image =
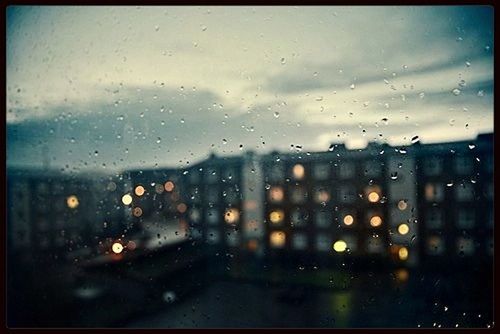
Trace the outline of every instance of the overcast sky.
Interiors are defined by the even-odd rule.
[[[410,144],[411,137],[418,135],[423,143],[474,138],[480,132],[493,132],[493,10],[489,7],[358,7],[104,7],[11,6],[7,10],[7,166],[41,166],[44,153],[52,166],[75,171],[88,169],[115,170],[132,167],[179,166],[198,161],[212,151],[221,154],[238,154],[246,150],[265,152],[272,150],[289,151],[299,144],[306,151],[326,151],[332,142],[345,142],[353,148],[374,140],[400,145]]]

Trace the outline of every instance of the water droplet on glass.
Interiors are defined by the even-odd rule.
[[[468,61],[466,61],[465,64],[468,68],[469,67],[471,66],[471,63]]]
[[[180,121],[180,123],[185,123],[185,120],[182,118]]]
[[[355,85],[353,84],[351,84],[350,87],[351,90],[354,90],[355,89]]]
[[[477,94],[477,96],[482,97],[484,96],[484,91],[483,90],[479,90]]]
[[[207,26],[203,25],[202,24],[201,29],[202,31],[206,31],[207,30]]]
[[[274,112],[274,116],[275,118],[279,118],[280,115],[279,112]]]
[[[281,58],[281,63],[283,66],[286,62],[285,58]]]
[[[474,149],[476,147],[474,143],[470,143],[468,146],[470,150],[471,148],[471,150]]]
[[[390,176],[391,179],[393,180],[397,180],[398,176],[398,173],[396,172],[392,172]]]
[[[414,144],[420,141],[420,140],[419,136],[414,136],[411,140],[412,144]]]
[[[425,96],[425,93],[424,92],[420,92],[422,93],[419,93],[419,96],[422,100]]]
[[[155,25],[155,31],[159,31],[160,28],[159,25]]]
[[[456,88],[452,90],[453,95],[457,96],[460,95],[461,91],[457,88]]]

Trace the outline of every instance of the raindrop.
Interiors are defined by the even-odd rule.
[[[475,144],[471,143],[468,145],[469,149],[473,150],[471,149],[474,149],[476,147]]]
[[[419,136],[414,136],[411,140],[412,144],[414,144],[420,141],[420,140]]]
[[[180,123],[185,123],[185,120],[182,118],[180,121]]]
[[[222,139],[222,142],[225,146],[227,144],[227,140],[226,139]]]
[[[206,31],[207,30],[207,26],[203,25],[202,24],[201,29],[202,31]]]
[[[392,172],[390,176],[391,179],[393,180],[397,180],[398,176],[398,173],[396,172]]]
[[[454,183],[452,182],[454,181],[451,181],[446,184],[448,187],[452,187]]]
[[[452,90],[453,95],[457,96],[460,95],[461,91],[457,88],[456,88]]]
[[[420,92],[422,93],[419,93],[419,96],[422,100],[425,96],[425,93],[424,92]]]
[[[159,31],[160,28],[159,25],[155,25],[155,31]]]
[[[484,96],[484,91],[483,90],[479,90],[477,94],[477,96],[482,97]]]
[[[277,112],[274,112],[274,116],[275,118],[279,118],[280,115],[279,112],[275,111]]]
[[[351,90],[354,90],[355,89],[355,85],[353,84],[351,84],[350,87]]]
[[[156,143],[159,143],[157,144],[161,143],[161,139],[162,138],[158,137]]]
[[[281,58],[281,63],[283,66],[286,62],[285,58]]]
[[[468,61],[466,61],[465,64],[468,68],[469,67],[471,66],[471,63]]]
[[[461,81],[457,84],[461,87],[465,87],[466,85],[466,84],[465,80],[459,80]]]

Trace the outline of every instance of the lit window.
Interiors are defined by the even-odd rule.
[[[343,219],[343,223],[347,226],[352,226],[350,225],[354,224],[354,217],[352,215],[348,214],[346,215],[345,215]]]
[[[280,231],[272,231],[270,235],[270,243],[271,247],[276,248],[282,248],[285,246],[286,238],[285,233]]]
[[[443,200],[444,196],[444,191],[443,186],[442,184],[438,184],[428,183],[425,187],[425,196],[428,201],[439,201]]]
[[[409,253],[408,249],[405,247],[401,247],[398,251],[398,256],[401,261],[404,261],[408,259]]]
[[[346,251],[347,247],[347,245],[345,241],[341,240],[337,240],[333,245],[333,250],[334,248],[335,252],[341,253]]]
[[[427,240],[427,253],[430,255],[439,255],[443,253],[444,251],[444,244],[443,239],[439,236],[430,236]]]
[[[142,186],[140,185],[135,188],[135,194],[140,197],[140,196],[144,195],[145,191],[145,188]]]
[[[130,194],[126,194],[124,195],[123,195],[122,199],[122,203],[125,205],[130,205],[132,202],[132,196]]]
[[[229,208],[231,209],[227,209],[224,216],[224,219],[226,223],[232,224],[236,223],[239,219],[239,212],[238,210],[234,208]]]
[[[79,203],[78,198],[74,195],[72,195],[67,198],[67,206],[72,209],[78,207]]]
[[[120,254],[123,250],[123,245],[121,243],[117,242],[115,242],[114,244],[113,242],[112,249],[113,253],[118,254]]]
[[[405,200],[400,200],[397,205],[399,210],[403,211],[406,210],[408,205],[407,206],[407,201]]]
[[[280,187],[271,187],[268,193],[268,197],[271,202],[277,203],[282,201],[284,197],[284,192],[282,188]]]
[[[465,237],[459,237],[457,240],[457,251],[461,254],[468,256],[468,255],[472,255],[474,252],[474,245],[473,240],[464,238]]]
[[[372,216],[370,219],[370,225],[373,227],[379,227],[382,223],[382,218],[379,216]]]
[[[293,248],[299,250],[303,250],[307,248],[307,237],[305,234],[301,233],[295,233],[292,238],[292,244]]]
[[[381,195],[381,191],[380,187],[376,186],[371,186],[366,188],[365,189],[365,193],[369,202],[374,203],[378,202],[380,199]]]
[[[293,176],[296,180],[300,180],[304,178],[305,172],[304,166],[300,164],[295,164],[292,171]]]
[[[141,216],[143,212],[141,208],[139,207],[135,207],[133,210],[133,214],[135,217],[139,217]]]
[[[173,182],[171,181],[167,181],[164,185],[164,187],[165,191],[170,192],[174,189],[175,186]]]
[[[317,211],[314,216],[315,224],[320,227],[326,227],[330,226],[332,219],[332,214],[328,211]]]
[[[457,227],[463,229],[469,229],[474,227],[475,221],[475,214],[474,210],[470,209],[459,209],[457,217]]]
[[[316,188],[314,194],[314,199],[316,203],[324,203],[328,202],[330,198],[330,194],[329,193],[326,189],[322,188]]]
[[[253,240],[249,240],[247,244],[247,249],[253,252],[255,252],[258,248],[259,244],[258,240],[252,239]]]
[[[269,218],[272,223],[274,224],[278,224],[282,222],[284,218],[284,214],[283,210],[274,210],[269,214]]]
[[[398,233],[402,235],[404,235],[408,234],[408,233],[410,229],[408,225],[404,223],[403,223],[398,226]]]

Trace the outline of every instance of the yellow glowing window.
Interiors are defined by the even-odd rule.
[[[67,198],[67,206],[72,209],[78,207],[79,203],[78,198],[74,195],[72,195]]]
[[[320,203],[325,202],[326,202],[329,200],[330,196],[328,192],[329,191],[323,190],[318,190],[316,193],[316,202]]]
[[[399,210],[403,211],[404,210],[407,208],[407,202],[404,200],[400,200],[397,205]]]
[[[294,178],[299,180],[303,178],[305,174],[305,170],[302,164],[296,164],[293,168],[293,174]]]
[[[270,234],[270,243],[272,247],[277,248],[281,248],[285,246],[286,237],[284,233],[280,231],[275,231]]]
[[[375,216],[371,217],[370,221],[370,225],[374,227],[377,227],[381,225],[382,223],[382,218],[379,216]]]
[[[373,203],[378,202],[380,198],[380,195],[376,192],[370,192],[368,195],[368,200]]]
[[[399,259],[403,261],[408,259],[409,253],[408,249],[405,247],[401,247],[398,252]]]
[[[173,182],[171,181],[167,181],[164,185],[165,191],[170,192],[174,189],[175,186]]]
[[[130,205],[132,202],[132,196],[130,194],[126,194],[124,195],[123,195],[122,199],[122,203],[125,205]]]
[[[284,193],[282,188],[280,187],[272,187],[270,190],[269,195],[269,199],[274,202],[280,202],[282,201],[284,197]]]
[[[145,188],[142,186],[140,185],[135,188],[135,194],[138,196],[142,196],[145,192]]]
[[[409,226],[407,224],[403,223],[398,226],[398,232],[402,235],[406,235],[409,231]]]
[[[354,217],[351,215],[346,215],[343,220],[344,224],[348,226],[352,225],[354,222]]]
[[[284,212],[281,210],[275,210],[277,211],[272,211],[269,216],[271,222],[275,224],[282,222],[284,218]]]
[[[123,251],[123,247],[121,243],[117,242],[116,242],[114,243],[113,243],[112,247],[112,251],[116,254],[118,254],[122,252]]]
[[[347,249],[347,245],[345,241],[341,240],[337,240],[333,245],[334,252],[335,251],[339,253],[343,252]]]
[[[231,208],[226,210],[224,217],[225,222],[229,224],[235,223],[238,221],[239,217],[239,212],[238,210],[234,208]]]

